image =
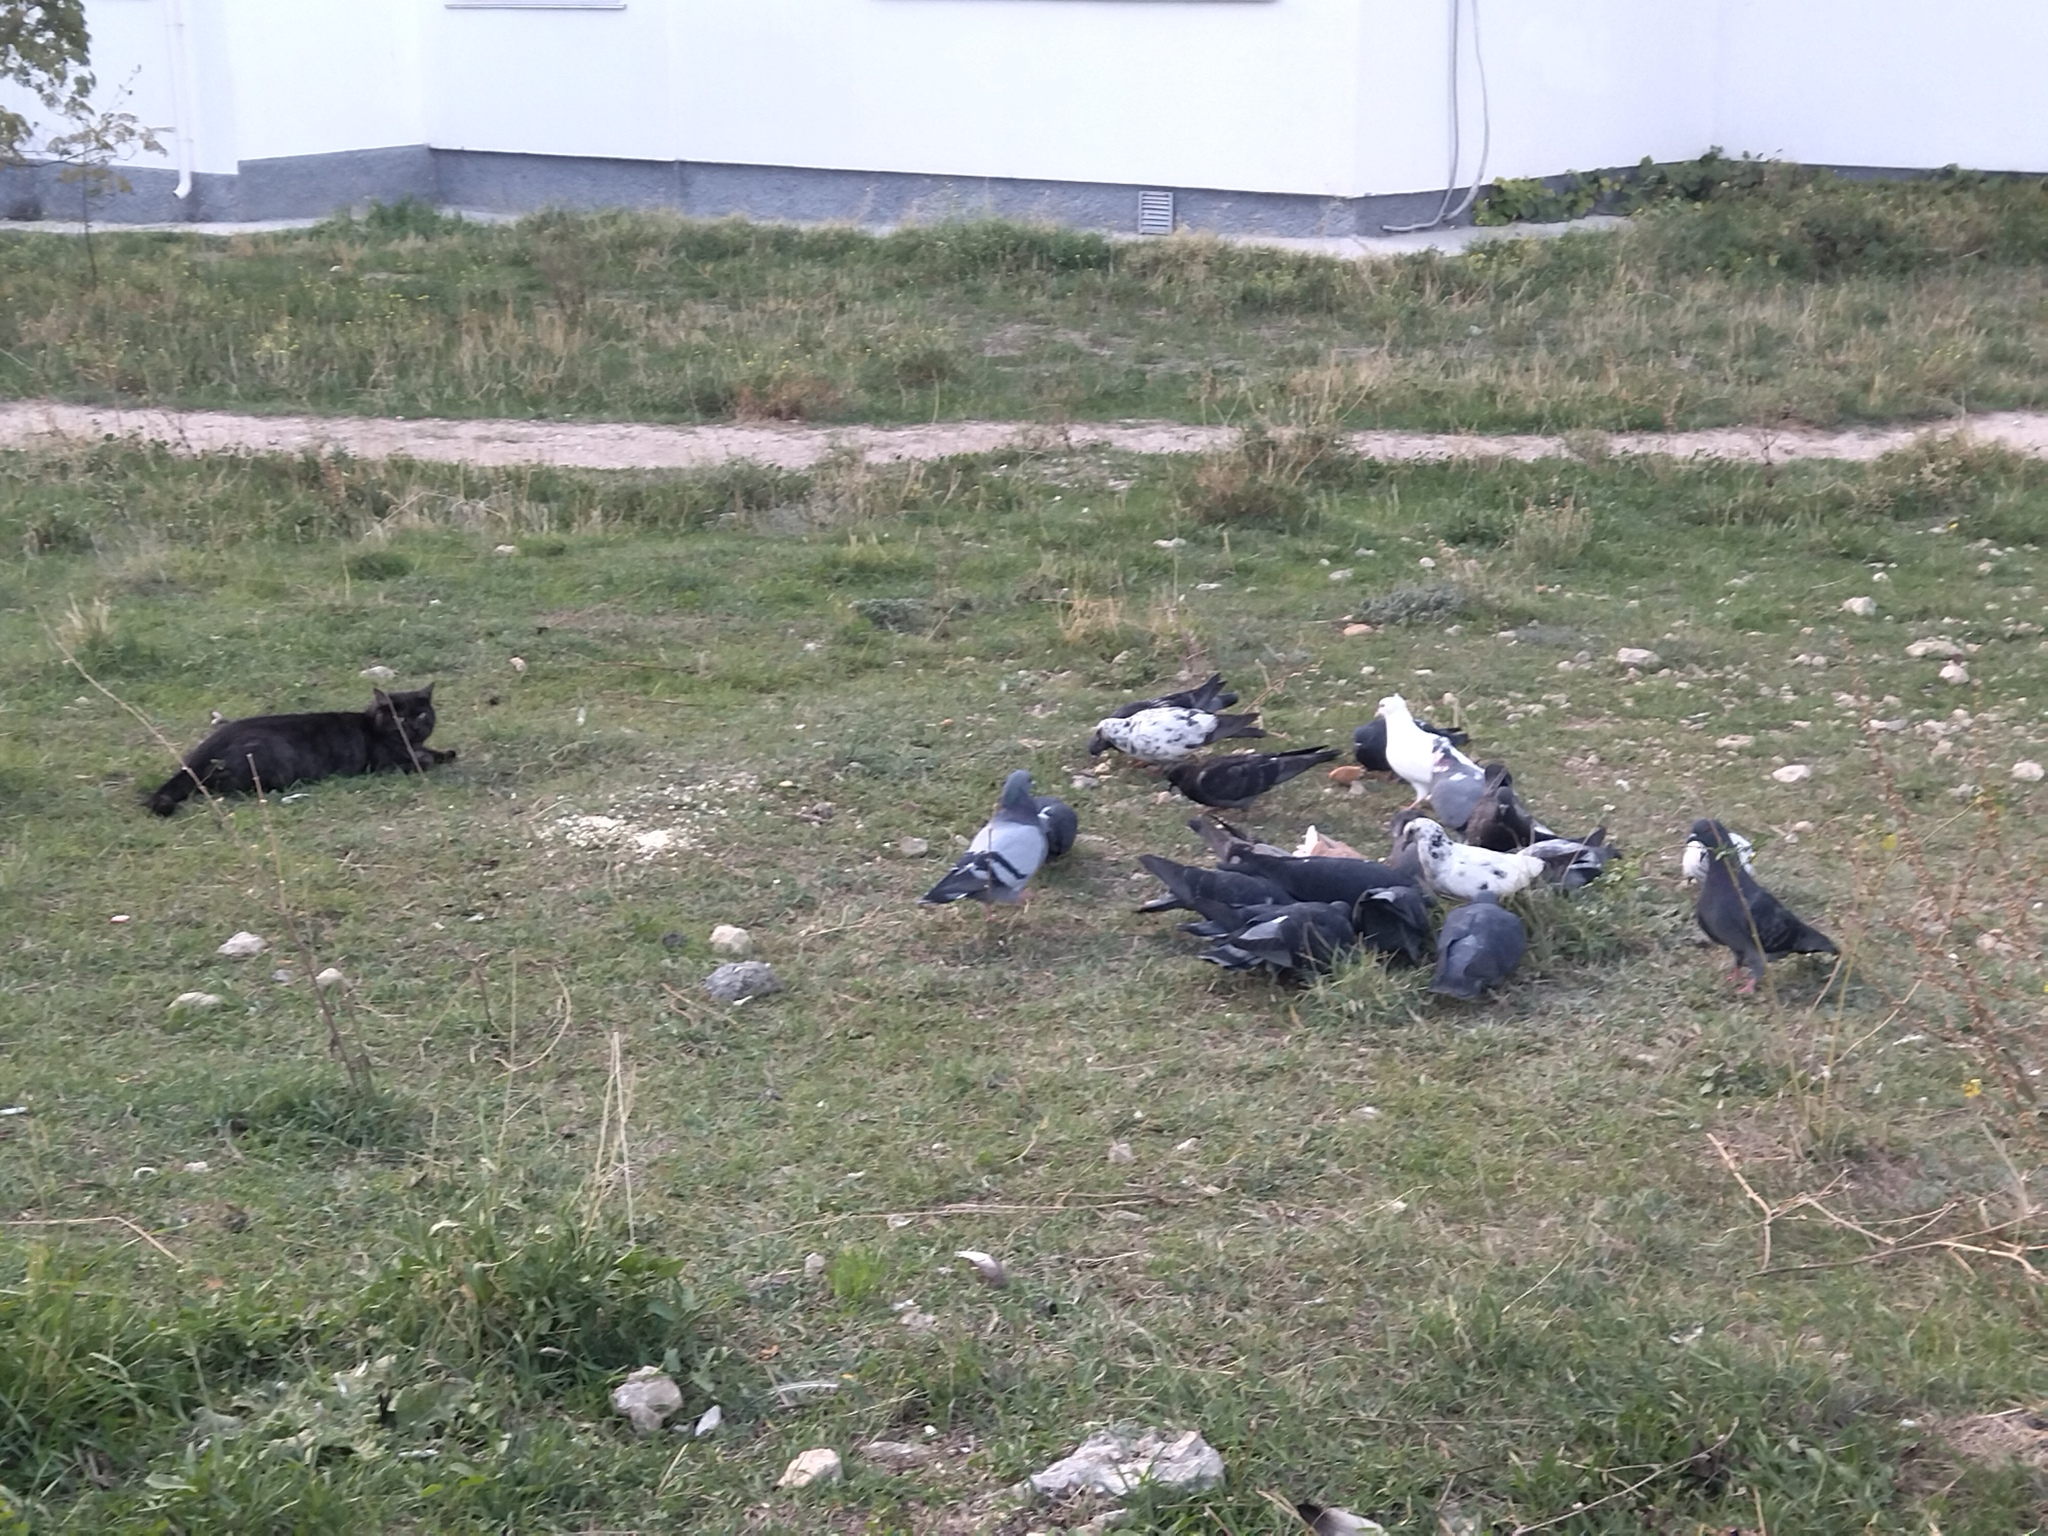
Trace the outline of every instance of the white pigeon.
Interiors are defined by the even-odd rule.
[[[1700,841],[1689,840],[1685,846],[1682,858],[1682,877],[1688,883],[1700,883],[1714,855],[1713,851]],[[1742,869],[1746,872],[1753,871],[1753,843],[1744,836],[1724,828],[1725,835],[1736,851]]]
[[[1441,825],[1424,817],[1409,823],[1403,833],[1418,855],[1423,883],[1435,894],[1468,901],[1486,893],[1503,899],[1524,889],[1542,878],[1546,868],[1544,860],[1522,853],[1501,853],[1456,842]]]
[[[1381,698],[1376,714],[1386,722],[1386,761],[1394,773],[1411,787],[1415,797],[1410,805],[1418,805],[1430,796],[1432,786],[1439,777],[1451,777],[1477,785],[1483,781],[1483,771],[1449,742],[1424,730],[1417,724],[1404,699],[1398,694]]]
[[[1087,747],[1091,757],[1113,748],[1148,764],[1162,765],[1183,762],[1212,742],[1231,737],[1263,737],[1266,733],[1256,725],[1257,714],[1217,714],[1193,708],[1163,707],[1142,710],[1130,716],[1100,719]]]

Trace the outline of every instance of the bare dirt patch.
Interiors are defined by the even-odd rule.
[[[340,452],[361,459],[397,458],[488,466],[540,465],[603,470],[707,468],[744,460],[797,471],[849,449],[878,462],[929,461],[962,454],[1066,448],[1105,448],[1144,455],[1195,454],[1227,448],[1240,436],[1237,428],[1145,421],[1049,426],[1017,422],[971,421],[897,427],[803,425],[790,420],[692,426],[631,423],[277,416],[148,408],[128,410],[29,400],[0,407],[0,449],[113,438],[156,444],[184,454]],[[2031,456],[2048,457],[2048,412],[2008,412],[1956,417],[1952,422],[1837,431],[1730,428],[1664,433],[1616,433],[1604,437],[1605,453],[1758,463],[1816,460],[1870,461],[1931,431],[1954,431]],[[1347,434],[1347,445],[1361,456],[1388,461],[1502,458],[1522,461],[1579,456],[1584,435],[1475,435],[1367,430]]]

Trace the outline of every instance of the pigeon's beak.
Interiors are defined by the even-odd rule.
[[[1107,748],[1108,744],[1099,731],[1091,735],[1087,745],[1087,753],[1092,757],[1100,756]]]

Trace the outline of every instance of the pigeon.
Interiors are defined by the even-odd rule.
[[[1018,769],[1007,777],[998,805],[954,867],[921,898],[922,904],[939,905],[967,898],[987,903],[1014,904],[1020,900],[1029,879],[1049,857],[1052,837],[1048,822],[1062,827],[1073,811],[1055,800],[1041,811],[1042,802],[1033,795],[1030,772]],[[1066,811],[1066,819],[1052,815],[1054,808]]]
[[[1470,901],[1485,893],[1500,897],[1514,894],[1540,879],[1547,868],[1541,859],[1522,853],[1501,853],[1457,843],[1441,825],[1427,818],[1410,823],[1406,831],[1419,857],[1423,882],[1435,894]]]
[[[1749,972],[1737,992],[1751,995],[1763,975],[1765,961],[1794,953],[1839,953],[1835,942],[1800,919],[1751,877],[1734,834],[1717,821],[1704,818],[1694,821],[1688,841],[1687,867],[1694,865],[1693,848],[1699,848],[1700,888],[1696,903],[1696,921],[1709,938],[1731,951],[1735,968]]]
[[[1519,916],[1502,908],[1489,891],[1449,913],[1437,940],[1438,965],[1427,991],[1471,1001],[1477,999],[1484,990],[1505,980],[1516,969],[1526,950],[1526,930]]]
[[[1213,713],[1222,712],[1238,701],[1239,694],[1224,689],[1221,673],[1212,673],[1204,682],[1195,688],[1128,703],[1115,710],[1110,718],[1125,719],[1150,709],[1171,708],[1191,709]]]
[[[1356,728],[1353,737],[1355,760],[1368,771],[1393,774],[1386,755],[1387,723],[1383,718],[1377,718]],[[1439,727],[1425,721],[1417,721],[1420,730],[1444,739],[1454,746],[1463,746],[1469,742],[1469,736],[1463,731]]]
[[[1690,836],[1682,856],[1681,869],[1683,879],[1689,883],[1697,883],[1701,881],[1713,856],[1708,846]],[[1722,827],[1729,846],[1733,848],[1744,872],[1753,871],[1753,843],[1744,836]]]
[[[1462,826],[1467,843],[1501,852],[1517,851],[1536,840],[1535,822],[1513,788],[1512,775],[1503,763],[1491,763],[1484,766],[1483,792]]]
[[[1052,796],[1035,796],[1036,817],[1047,838],[1047,861],[1056,860],[1064,856],[1072,847],[1078,835],[1078,814],[1068,802]]]
[[[1335,960],[1356,946],[1358,938],[1345,905],[1334,903],[1308,902],[1251,909],[1245,915],[1246,923],[1201,954],[1200,958],[1229,970],[1269,969],[1276,972],[1311,971],[1328,972]]]
[[[1599,878],[1607,864],[1619,856],[1621,850],[1606,841],[1606,829],[1602,826],[1582,840],[1555,837],[1538,840],[1519,851],[1543,861],[1546,867],[1545,882],[1557,889],[1567,891],[1577,890]]]
[[[1400,694],[1381,699],[1378,713],[1386,728],[1385,758],[1390,769],[1410,786],[1416,806],[1427,798],[1455,824],[1462,825],[1463,815],[1453,815],[1431,793],[1440,784],[1446,794],[1475,803],[1485,775],[1477,765],[1442,738],[1430,735],[1418,726]],[[1470,803],[1462,809],[1469,815]]]
[[[1280,857],[1288,856],[1289,850],[1255,839],[1222,818],[1213,816],[1195,816],[1186,823],[1210,850],[1220,865],[1226,865],[1236,854],[1246,851]]]
[[[1442,825],[1461,829],[1465,827],[1474,811],[1487,794],[1484,771],[1452,747],[1438,739],[1435,745],[1431,763],[1431,777],[1426,796]]]
[[[1393,865],[1360,859],[1316,857],[1301,858],[1257,852],[1247,848],[1235,852],[1222,864],[1225,869],[1262,876],[1285,890],[1293,902],[1336,902],[1349,906],[1368,890],[1416,882],[1414,874],[1405,872],[1399,863]]]
[[[1165,707],[1142,710],[1128,717],[1110,717],[1100,720],[1088,744],[1089,755],[1098,756],[1111,747],[1150,764],[1179,763],[1215,741],[1233,737],[1263,737],[1266,733],[1256,725],[1257,713],[1219,714],[1194,708]]]
[[[1184,796],[1198,804],[1225,809],[1243,809],[1259,796],[1338,755],[1332,748],[1319,747],[1281,752],[1244,752],[1203,760],[1191,759],[1168,768],[1164,777]]]
[[[1166,886],[1168,894],[1144,903],[1139,912],[1190,910],[1207,919],[1219,921],[1241,909],[1270,905],[1285,905],[1295,900],[1281,885],[1259,874],[1227,869],[1208,869],[1180,864],[1156,855],[1141,855],[1139,863]]]
[[[1352,906],[1352,924],[1360,939],[1374,950],[1414,965],[1421,964],[1428,952],[1431,936],[1430,909],[1424,893],[1414,884],[1397,884],[1366,890]]]

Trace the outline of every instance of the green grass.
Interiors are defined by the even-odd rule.
[[[1850,183],[1784,166],[1751,168],[1718,192],[1707,182],[1637,215],[1624,232],[1359,264],[1184,239],[1120,245],[1097,236],[989,222],[869,234],[630,216],[537,215],[509,228],[468,225],[410,208],[296,233],[229,239],[102,233],[96,286],[79,242],[26,236],[0,242],[0,394],[321,412],[697,421],[742,417],[895,422],[982,417],[1027,419],[1317,417],[1364,425],[1471,430],[1623,429],[1899,419],[2043,405],[2048,335],[2048,187],[2033,179]]]
[[[1388,468],[1260,447],[1192,466],[1053,455],[885,470],[611,477],[247,458],[186,460],[110,446],[0,461],[0,838],[2,1098],[0,1192],[0,1227],[0,1486],[37,1531],[931,1531],[1111,1421],[1200,1427],[1230,1462],[1228,1487],[1191,1505],[1141,1504],[1140,1529],[1282,1532],[1269,1492],[1344,1505],[1401,1530],[1717,1531],[1983,1533],[2040,1529],[2048,1473],[1982,1454],[1982,1418],[2048,1399],[2041,1289],[1997,1253],[1873,1253],[1811,1206],[1784,1211],[1763,1267],[1757,1214],[1708,1138],[1777,1206],[1806,1193],[1874,1232],[1957,1236],[2014,1216],[2016,1179],[2039,1191],[2042,792],[2007,780],[2014,759],[2045,757],[2041,466],[1944,444],[1865,466],[1717,467],[1614,461]],[[1341,742],[1389,687],[1461,716],[1553,825],[1609,824],[1630,858],[1578,901],[1531,902],[1532,957],[1498,1002],[1455,1008],[1369,966],[1295,990],[1214,973],[1166,921],[1136,916],[1136,853],[1193,854],[1180,809],[1129,767],[1075,790],[1085,840],[1015,914],[913,905],[1014,765],[1065,789],[1089,726],[1116,699],[1216,664],[1263,707],[1280,743]],[[209,713],[352,706],[373,664],[437,685],[448,768],[157,821],[136,798]],[[1740,1001],[1693,932],[1676,854],[1703,811],[1757,838],[1763,877],[1850,950],[1842,984],[1806,962],[1772,968],[1773,995]],[[942,1465],[795,1497],[771,1487],[798,1450],[927,1433]],[[1307,822],[1376,849],[1395,789],[1348,795],[1311,776],[1259,807],[1258,828],[1291,839]],[[666,1362],[716,1436],[636,1441],[604,1403],[627,1368]],[[699,993],[714,923],[744,924],[790,989],[734,1011]],[[375,1086],[349,1087],[279,911],[284,898]],[[573,840],[578,815],[670,832],[665,852]],[[1977,646],[1960,689],[1903,649],[1935,633]],[[1966,731],[1884,733],[1880,774],[1861,721],[1953,722]],[[1015,1278],[992,1293],[952,1253],[995,1251]],[[273,939],[259,960],[213,954],[243,927]],[[1634,680],[1606,657],[1649,645],[1665,667]],[[784,1406],[776,1383],[825,1378],[840,1390]],[[1804,786],[1769,779],[1778,758],[1814,765]],[[189,989],[224,997],[213,1011],[168,1010]],[[64,664],[59,639],[123,706]]]

